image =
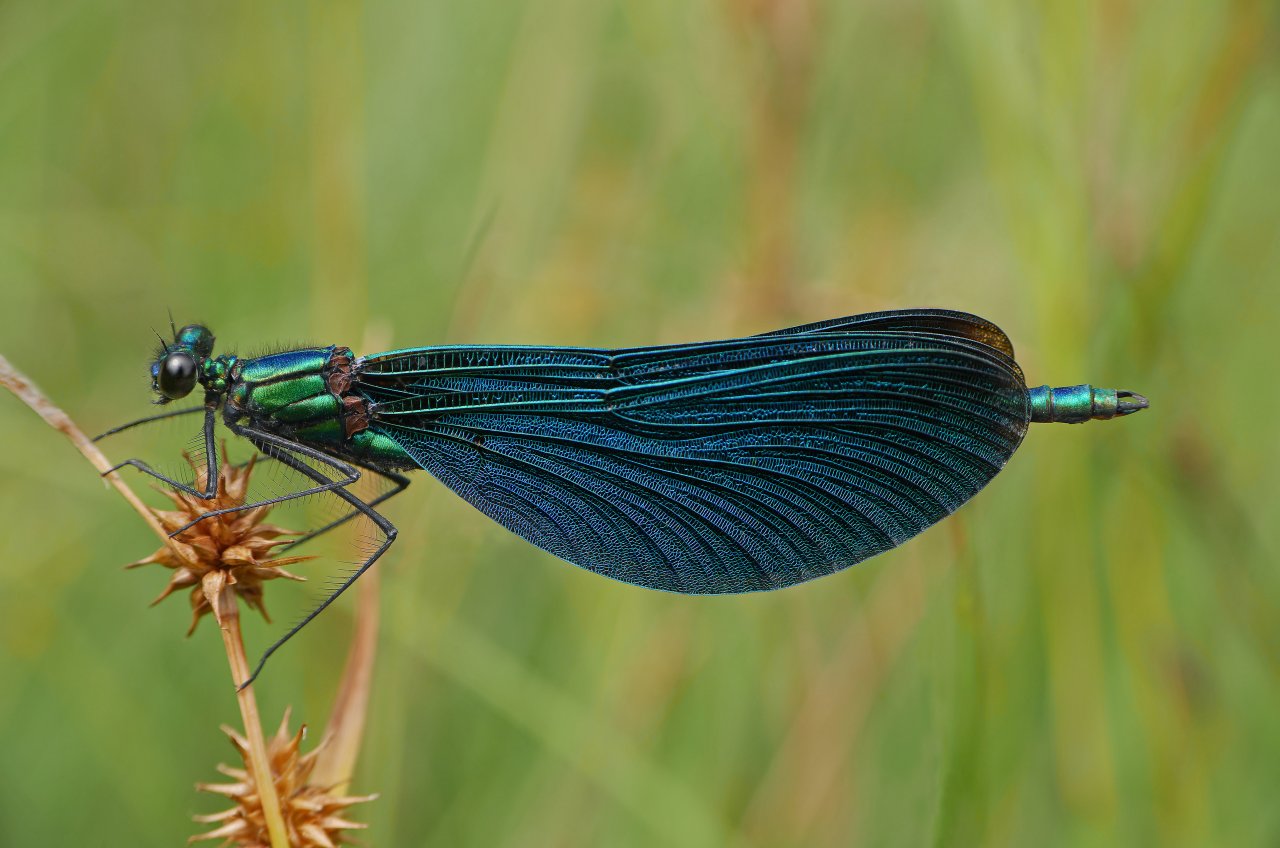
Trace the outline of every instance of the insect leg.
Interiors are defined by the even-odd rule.
[[[246,438],[266,452],[271,457],[296,470],[296,464],[303,464],[309,471],[304,475],[315,481],[318,485],[276,497],[206,512],[168,534],[173,537],[211,517],[272,505],[327,492],[338,492],[360,479],[361,473],[354,466],[320,451],[302,445],[278,435],[250,427],[228,424],[228,428],[235,434]],[[305,456],[331,468],[344,475],[341,479],[331,479],[300,462],[290,454]]]
[[[217,404],[215,397],[207,397],[204,407],[205,417],[203,428],[205,455],[206,483],[203,492],[173,479],[153,469],[145,462],[139,459],[126,460],[103,472],[101,476],[105,476],[128,466],[133,467],[154,478],[159,480],[176,489],[203,500],[210,500],[216,496],[218,477],[218,460],[214,440],[214,433]]]
[[[202,411],[206,407],[202,405],[167,412],[138,419],[110,429],[94,437],[92,441],[96,442],[107,437],[144,424],[188,414],[192,414]]]
[[[366,502],[369,507],[373,507],[388,500],[406,489],[411,482],[408,478],[401,474],[380,469],[374,466],[356,462],[351,463],[356,466],[378,475],[392,482],[393,488]],[[331,530],[362,514],[359,510],[354,509],[348,514],[302,536],[279,549],[281,551],[288,550]]]
[[[355,512],[368,517],[381,531],[384,537],[382,542],[346,580],[264,652],[248,679],[240,684],[241,689],[253,682],[261,672],[268,658],[308,624],[358,579],[393,544],[398,532],[393,524],[368,504],[343,487],[336,487],[328,490],[349,504]],[[248,427],[234,429],[255,441],[259,439],[280,448],[276,459],[318,483],[322,483],[326,478],[321,473],[297,458],[299,455],[337,467],[346,464],[315,450]]]

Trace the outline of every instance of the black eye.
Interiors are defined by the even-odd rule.
[[[178,351],[166,356],[160,368],[158,379],[159,391],[170,400],[184,397],[191,392],[195,385],[197,377],[197,367],[192,355]]]

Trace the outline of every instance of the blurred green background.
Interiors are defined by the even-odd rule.
[[[241,354],[295,339],[388,347],[450,342],[633,345],[731,336],[866,310],[931,305],[970,310],[998,322],[1014,340],[1030,382],[1109,384],[1149,394],[1153,411],[1121,423],[1035,428],[1004,474],[957,516],[901,548],[840,575],[772,595],[700,599],[645,592],[571,568],[511,536],[425,477],[388,510],[402,537],[383,565],[383,626],[369,732],[354,790],[382,795],[359,811],[376,846],[1276,845],[1280,840],[1280,606],[1276,341],[1280,312],[1280,41],[1275,4],[1259,2],[676,0],[170,4],[75,0],[0,4],[0,349],[92,432],[147,413],[151,328],[202,319]],[[58,434],[4,393],[0,419],[0,845],[177,845],[196,829],[187,816],[219,808],[192,788],[233,754],[216,725],[239,720],[220,646],[208,622],[187,642],[184,600],[147,610],[162,576],[117,568],[156,547],[147,530]],[[353,609],[345,602],[274,661],[259,691],[269,726],[288,704],[315,729],[324,725]]]

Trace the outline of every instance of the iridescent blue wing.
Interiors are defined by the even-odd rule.
[[[956,509],[996,475],[1020,443],[1028,422],[1026,388],[1007,339],[994,325],[963,313],[922,310],[858,316],[741,339],[698,344],[616,350],[539,347],[433,347],[365,357],[356,386],[373,403],[372,428],[396,441],[417,463],[490,517],[541,548],[582,567],[632,584],[685,593],[724,593],[776,589],[842,569],[906,541]]]
[[[818,322],[761,334],[765,336],[778,336],[804,334],[860,331],[864,332],[881,331],[926,332],[968,339],[981,342],[999,351],[1011,360],[1015,357],[1013,346],[1004,332],[993,323],[970,313],[939,309],[916,309],[869,313]]]

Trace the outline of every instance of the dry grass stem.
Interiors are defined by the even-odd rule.
[[[185,561],[195,561],[194,553],[175,540],[170,538],[155,515],[127,485],[117,473],[106,474],[113,466],[95,445],[74,423],[67,414],[54,404],[24,375],[16,369],[0,354],[0,384],[7,388],[41,417],[48,424],[68,437],[71,442],[123,497],[172,551],[175,556]]]
[[[238,689],[237,697],[245,730],[247,761],[255,780],[255,791],[262,813],[262,818],[269,835],[271,848],[289,848],[292,844],[288,838],[262,728],[252,684]],[[244,648],[240,625],[238,604],[227,592],[215,595],[215,603],[222,610],[215,610],[227,655],[233,681],[237,685],[250,678],[250,668]]]
[[[313,778],[318,785],[332,786],[335,793],[345,793],[354,772],[366,720],[379,619],[379,571],[372,568],[362,579],[354,635]]]
[[[170,538],[158,514],[146,506],[116,473],[106,474],[112,465],[87,436],[25,376],[12,367],[4,357],[0,355],[0,384],[11,391],[51,426],[64,434],[89,461],[119,492],[163,542],[174,558],[190,567],[199,567],[199,553],[190,546]],[[251,766],[261,788],[260,801],[264,820],[269,831],[271,848],[290,848],[270,768],[252,686],[245,686],[237,695],[244,725]],[[238,685],[249,678],[249,668],[240,631],[237,603],[224,592],[214,592],[211,607],[218,615],[233,680]]]

